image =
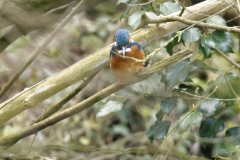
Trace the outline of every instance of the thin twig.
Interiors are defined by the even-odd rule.
[[[207,28],[222,30],[224,30],[230,32],[240,33],[240,29],[235,27],[229,27],[218,25],[210,24],[199,21],[196,21],[184,18],[177,16],[169,15],[171,16],[160,16],[157,18],[152,18],[148,17],[148,19],[144,22],[149,23],[163,23],[167,22],[178,21],[188,25],[193,25],[198,27]]]
[[[181,1],[177,0],[177,1],[182,8],[180,13],[179,14],[180,18],[184,12],[186,8],[185,6]],[[186,2],[186,1],[185,0],[185,2]]]
[[[69,160],[70,150],[72,149],[70,149],[72,142],[72,131],[70,134],[71,136],[70,137],[68,149],[67,154],[67,158],[65,159]]]
[[[147,4],[155,2],[155,0],[150,1],[145,3],[137,4],[132,4],[124,2],[120,2],[126,4],[129,6],[134,7],[147,5]]]
[[[201,99],[213,100],[218,101],[238,101],[240,98],[225,99],[213,98],[201,96],[196,95],[188,92],[182,91],[180,92],[191,96],[194,97]]]
[[[54,38],[59,32],[68,22],[78,11],[79,9],[82,5],[85,0],[81,0],[78,4],[67,16],[53,31],[45,40],[37,49],[27,62],[22,66],[8,82],[2,89],[0,92],[0,98],[8,91],[13,84],[26,69],[37,57],[37,56],[41,54],[42,52]]]
[[[214,50],[220,55],[228,61],[233,65],[239,69],[240,69],[240,65],[233,60],[228,57],[228,56],[218,49],[215,48]]]

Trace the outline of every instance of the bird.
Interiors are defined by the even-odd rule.
[[[123,84],[126,80],[132,76],[137,74],[144,68],[145,60],[145,54],[141,46],[138,42],[134,42],[130,37],[129,32],[125,29],[120,29],[116,31],[115,38],[116,42],[115,43],[112,47],[110,51],[110,68],[113,74],[118,80],[119,84]]]

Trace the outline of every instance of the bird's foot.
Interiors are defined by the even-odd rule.
[[[119,79],[118,82],[120,85],[123,85],[123,81]]]

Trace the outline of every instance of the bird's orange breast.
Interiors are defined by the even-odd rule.
[[[145,60],[145,55],[142,49],[139,49],[137,45],[133,45],[130,52],[126,52],[125,57],[124,59],[123,56],[123,55],[116,52],[116,56],[111,56],[110,59],[110,67],[113,74],[121,81],[122,81],[140,71],[144,66],[144,62],[142,61],[136,61],[139,60]]]

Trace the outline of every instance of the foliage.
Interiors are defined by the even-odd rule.
[[[124,89],[100,101],[90,108],[83,111],[69,119],[47,129],[36,135],[36,139],[27,138],[15,145],[11,151],[17,153],[19,146],[34,143],[30,150],[44,154],[50,154],[61,159],[66,155],[66,150],[70,151],[70,158],[89,159],[108,154],[110,158],[127,159],[154,159],[155,154],[159,155],[158,160],[166,156],[176,159],[189,159],[193,153],[188,152],[196,149],[200,158],[215,154],[224,157],[239,159],[240,129],[238,117],[240,110],[239,98],[240,90],[239,68],[230,61],[240,62],[238,44],[239,38],[227,30],[208,29],[189,25],[185,28],[174,33],[171,33],[166,37],[145,47],[145,52],[151,52],[157,48],[163,48],[152,57],[153,63],[174,54],[178,51],[187,48],[193,49],[193,56],[187,59],[168,66],[161,73],[157,73],[142,81]],[[114,41],[113,33],[120,25],[115,21],[120,21],[123,26],[129,25],[129,30],[133,31],[146,25],[146,18],[157,18],[160,14],[166,16],[178,13],[182,8],[180,4],[170,1],[163,2],[159,1],[118,0],[113,2],[105,2],[92,10],[78,15],[60,32],[56,38],[33,65],[29,67],[15,84],[15,88],[2,99],[6,101],[16,93],[41,81],[83,58]],[[14,70],[18,68],[31,53],[32,48],[36,48],[51,31],[47,31],[46,35],[37,32],[18,39],[5,50],[1,56],[0,71],[1,85],[7,81]],[[1,128],[2,136],[17,132],[41,113],[44,113],[44,107],[49,106],[60,99],[73,90],[76,86],[71,86],[42,103],[35,109],[22,113]],[[103,69],[83,91],[65,105],[62,110],[77,104],[116,81],[108,69]],[[228,26],[227,21],[220,15],[210,15],[202,22],[213,25]],[[116,7],[113,15],[103,11],[109,6]],[[210,146],[213,148],[206,153],[202,148]],[[218,55],[218,50],[223,52],[225,56]],[[64,156],[56,154],[60,149]],[[168,149],[171,150],[168,155]]]
[[[186,132],[188,128],[192,127],[194,125],[199,125],[199,135],[202,137],[211,138],[215,138],[219,132],[224,132],[226,120],[225,122],[220,118],[212,118],[214,117],[218,117],[224,114],[224,109],[222,106],[226,103],[225,99],[230,99],[239,98],[239,93],[240,89],[238,83],[239,83],[238,70],[233,73],[228,71],[226,66],[225,73],[218,72],[219,70],[216,65],[212,68],[210,61],[205,59],[211,58],[218,59],[215,55],[215,48],[225,53],[235,53],[232,49],[233,38],[231,33],[221,30],[213,30],[209,32],[197,27],[188,27],[180,33],[173,34],[167,37],[169,41],[166,46],[167,51],[171,56],[174,52],[174,47],[181,43],[183,44],[196,43],[199,47],[200,53],[196,53],[204,56],[204,58],[197,58],[176,63],[166,68],[164,77],[161,81],[168,88],[174,90],[172,97],[167,97],[161,100],[160,105],[161,114],[171,115],[171,112],[177,107],[177,98],[174,93],[182,92],[182,84],[189,84],[189,81],[195,85],[203,85],[196,81],[191,81],[195,78],[191,76],[194,68],[198,68],[206,72],[208,69],[218,77],[215,79],[208,79],[206,86],[202,92],[197,92],[198,87],[192,93],[196,93],[201,97],[207,97],[211,92],[211,99],[206,99],[200,103],[198,111],[186,112],[180,116],[178,130],[182,132]],[[167,121],[161,121],[157,120],[151,127],[147,133],[148,138],[152,141],[155,139],[163,139],[164,137],[163,133],[167,134],[168,128]],[[151,15],[149,10],[142,10],[132,14],[128,21],[129,25],[135,30],[144,19],[143,12],[148,13],[149,17],[154,18],[156,12]],[[178,11],[181,9],[179,4],[169,1],[160,5],[160,13],[166,16]],[[226,21],[218,14],[207,19],[205,23],[217,25],[227,26]],[[231,136],[238,135],[239,131],[238,127],[226,129],[226,135]],[[130,19],[136,19],[135,23]],[[233,106],[239,106],[238,103]]]

